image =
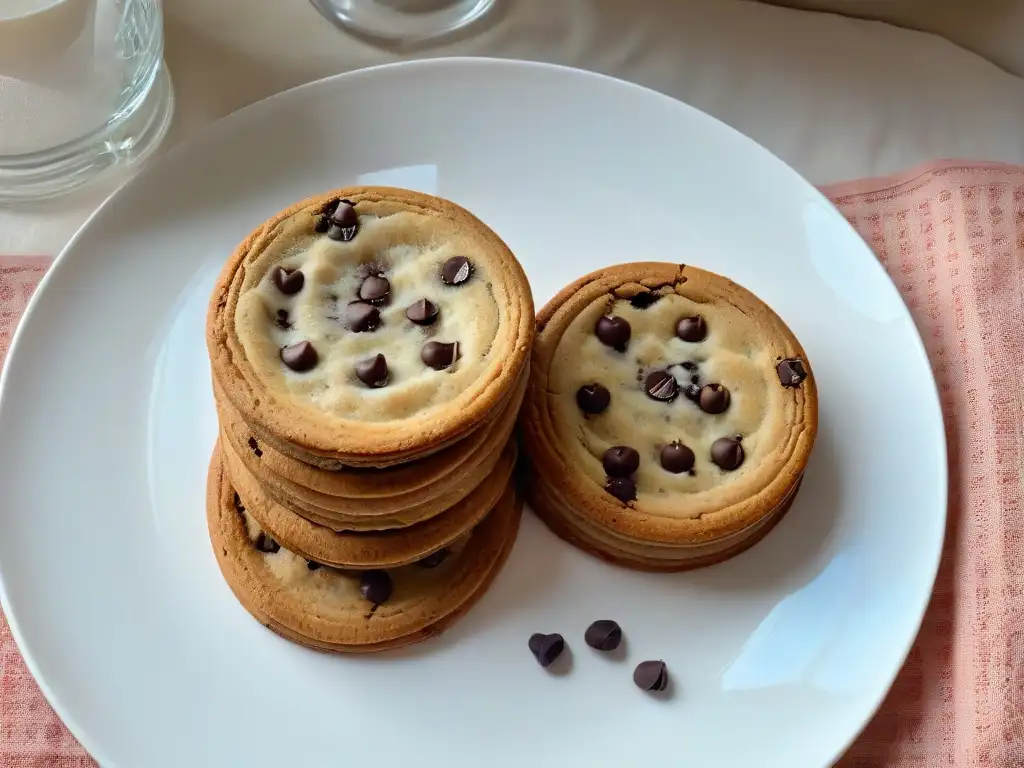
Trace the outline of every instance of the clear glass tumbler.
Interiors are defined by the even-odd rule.
[[[430,42],[449,35],[482,19],[496,4],[497,0],[310,0],[322,14],[342,28],[363,36],[398,45],[416,45]]]
[[[0,0],[0,203],[54,197],[77,188],[99,176],[139,161],[154,149],[166,133],[173,111],[173,91],[162,60],[163,32],[160,0]]]

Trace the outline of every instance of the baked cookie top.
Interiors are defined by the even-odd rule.
[[[444,200],[404,190],[368,187],[343,189],[303,201],[266,222],[243,243],[225,267],[211,303],[208,338],[215,375],[238,410],[285,438],[316,449],[341,452],[362,448],[371,453],[402,450],[407,444],[467,428],[485,418],[495,400],[512,387],[525,361],[532,338],[532,297],[521,267],[498,237],[468,212]]]
[[[817,393],[805,352],[780,318],[753,294],[723,277],[692,267],[658,263],[625,264],[593,273],[566,288],[541,311],[526,418],[531,455],[540,451],[538,472],[547,475],[553,462],[581,481],[578,491],[615,516],[625,504],[654,518],[693,519],[718,513],[729,515],[752,503],[766,514],[799,478],[816,435]]]

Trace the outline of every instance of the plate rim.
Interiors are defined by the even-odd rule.
[[[22,350],[24,333],[56,273],[65,267],[80,240],[117,197],[130,193],[160,167],[173,162],[179,154],[191,151],[191,147],[230,129],[235,123],[308,91],[331,86],[345,88],[363,78],[398,70],[417,70],[457,66],[492,67],[496,69],[532,69],[605,82],[615,87],[623,87],[687,110],[698,119],[707,120],[770,158],[778,171],[786,174],[823,204],[856,241],[899,297],[901,317],[909,322],[916,351],[927,373],[928,396],[926,405],[938,427],[941,440],[937,481],[942,509],[938,541],[928,572],[928,589],[918,596],[914,626],[899,654],[899,662],[856,728],[822,768],[829,768],[847,752],[881,708],[915,644],[933,595],[945,547],[949,515],[949,449],[938,383],[919,328],[896,285],[873,251],[823,192],[767,147],[720,119],[692,105],[647,86],[591,70],[559,64],[512,58],[461,56],[448,56],[386,63],[347,71],[303,83],[250,103],[199,128],[196,132],[148,160],[138,173],[107,195],[82,223],[54,259],[31,296],[11,338],[5,362],[0,373],[0,414],[10,399],[8,392],[12,362],[32,353]],[[47,702],[81,746],[99,764],[108,768],[116,766],[99,743],[82,727],[38,668],[16,614],[11,611],[3,565],[0,561],[0,604],[19,654]]]

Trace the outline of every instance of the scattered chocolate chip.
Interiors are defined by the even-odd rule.
[[[630,446],[613,446],[605,451],[602,460],[603,467],[608,477],[625,477],[637,471],[640,461],[640,454]]]
[[[699,402],[700,388],[691,378],[691,381],[680,388],[686,398],[694,402]]]
[[[425,343],[421,351],[421,358],[424,364],[436,370],[442,370],[448,368],[459,358],[459,346],[458,342],[448,343],[433,341]]]
[[[289,330],[291,327],[288,310],[284,309],[278,309],[276,313],[276,318],[275,322],[278,328],[285,330]]]
[[[393,588],[391,578],[385,570],[369,570],[362,573],[360,581],[360,591],[364,598],[375,605],[384,604],[391,596]]]
[[[576,401],[579,408],[585,413],[594,415],[602,412],[609,406],[611,397],[609,390],[600,384],[596,384],[585,385],[579,388],[576,393]]]
[[[431,569],[436,568],[446,560],[450,554],[449,550],[445,548],[441,548],[419,560],[417,564],[424,568]]]
[[[546,668],[560,656],[565,647],[564,638],[558,633],[549,634],[535,633],[529,638],[528,647],[540,665]]]
[[[266,553],[277,553],[281,548],[278,542],[264,532],[260,532],[255,542],[255,546],[258,551]]]
[[[259,447],[258,442],[255,437],[249,437],[247,442],[250,448],[253,452],[257,458],[262,457],[263,452]]]
[[[729,390],[722,385],[717,383],[712,383],[706,385],[700,389],[698,402],[701,409],[707,413],[712,414],[719,414],[725,411],[728,407],[730,403],[730,395]]]
[[[695,457],[694,453],[690,448],[678,441],[674,441],[664,446],[660,453],[660,462],[663,469],[674,474],[678,474],[691,471],[695,463]]]
[[[454,286],[460,285],[468,281],[472,272],[472,266],[470,260],[464,256],[457,256],[448,259],[443,265],[441,269],[441,277],[444,283]]]
[[[622,631],[618,623],[612,620],[599,620],[592,623],[585,632],[585,642],[589,647],[602,651],[612,651],[618,648],[622,639]]]
[[[376,305],[381,305],[387,303],[389,297],[391,285],[388,279],[379,275],[370,275],[361,283],[358,293],[360,299]]]
[[[424,298],[417,301],[408,307],[406,311],[406,315],[409,320],[417,325],[426,326],[430,325],[435,322],[439,314],[439,308],[427,299]]]
[[[643,310],[654,304],[660,297],[659,295],[652,292],[640,292],[630,299],[630,303],[632,307]]]
[[[375,307],[367,303],[356,301],[348,304],[346,310],[346,321],[350,329],[354,332],[371,332],[377,329],[381,323],[381,318],[380,311]]]
[[[358,362],[355,367],[355,371],[357,376],[363,383],[372,388],[380,388],[386,386],[389,380],[389,373],[386,359],[383,354],[378,354],[372,358]]]
[[[642,661],[635,669],[633,676],[635,684],[644,691],[664,691],[668,684],[668,674],[665,662],[660,660],[654,661]]]
[[[703,341],[707,335],[707,324],[703,317],[699,316],[685,317],[679,320],[676,326],[676,333],[677,337],[684,341],[695,343]]]
[[[678,364],[688,371],[695,372],[699,370],[699,367],[697,363],[690,361],[685,361]]]
[[[661,370],[650,373],[646,378],[644,384],[644,388],[648,396],[658,401],[667,402],[674,400],[678,393],[678,385],[674,377],[666,371]]]
[[[793,358],[783,360],[777,364],[777,371],[781,384],[785,387],[795,387],[800,385],[807,377],[807,371],[802,361],[798,359]]]
[[[631,326],[624,318],[603,316],[595,323],[595,334],[602,343],[619,351],[624,351],[631,335]]]
[[[726,437],[715,440],[711,447],[711,460],[722,469],[728,471],[735,470],[741,466],[745,457],[744,450],[739,439],[732,437]]]
[[[321,568],[322,564],[311,560],[307,560],[307,569],[310,571],[315,571]]]
[[[276,267],[272,275],[272,279],[276,287],[283,293],[287,295],[293,295],[299,292],[302,288],[304,284],[304,274],[298,269],[290,270],[280,267]]]
[[[626,477],[616,477],[608,480],[605,486],[605,490],[614,497],[625,503],[636,499],[636,486],[634,481]]]
[[[282,348],[280,352],[280,358],[285,365],[294,371],[299,372],[305,372],[310,370],[318,364],[318,355],[312,344],[305,340]]]
[[[355,237],[358,227],[358,218],[353,205],[348,200],[340,200],[330,216],[328,222],[327,236],[333,240],[349,242]]]

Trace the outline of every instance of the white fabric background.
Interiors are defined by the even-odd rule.
[[[789,9],[740,0],[509,0],[503,13],[481,34],[426,53],[430,55],[485,55],[543,60],[597,70],[649,86],[695,105],[753,137],[815,183],[894,172],[925,161],[946,157],[1024,162],[1024,80],[937,36],[873,22]],[[305,0],[165,0],[166,56],[177,89],[178,111],[169,142],[181,140],[220,116],[291,86],[339,72],[405,58],[347,37],[322,19]],[[110,188],[32,210],[0,211],[0,253],[56,253]]]
[[[777,4],[820,11],[838,12],[850,16],[879,19],[910,28],[937,33],[968,49],[979,53],[1010,71],[1024,77],[1024,0],[763,0]]]

